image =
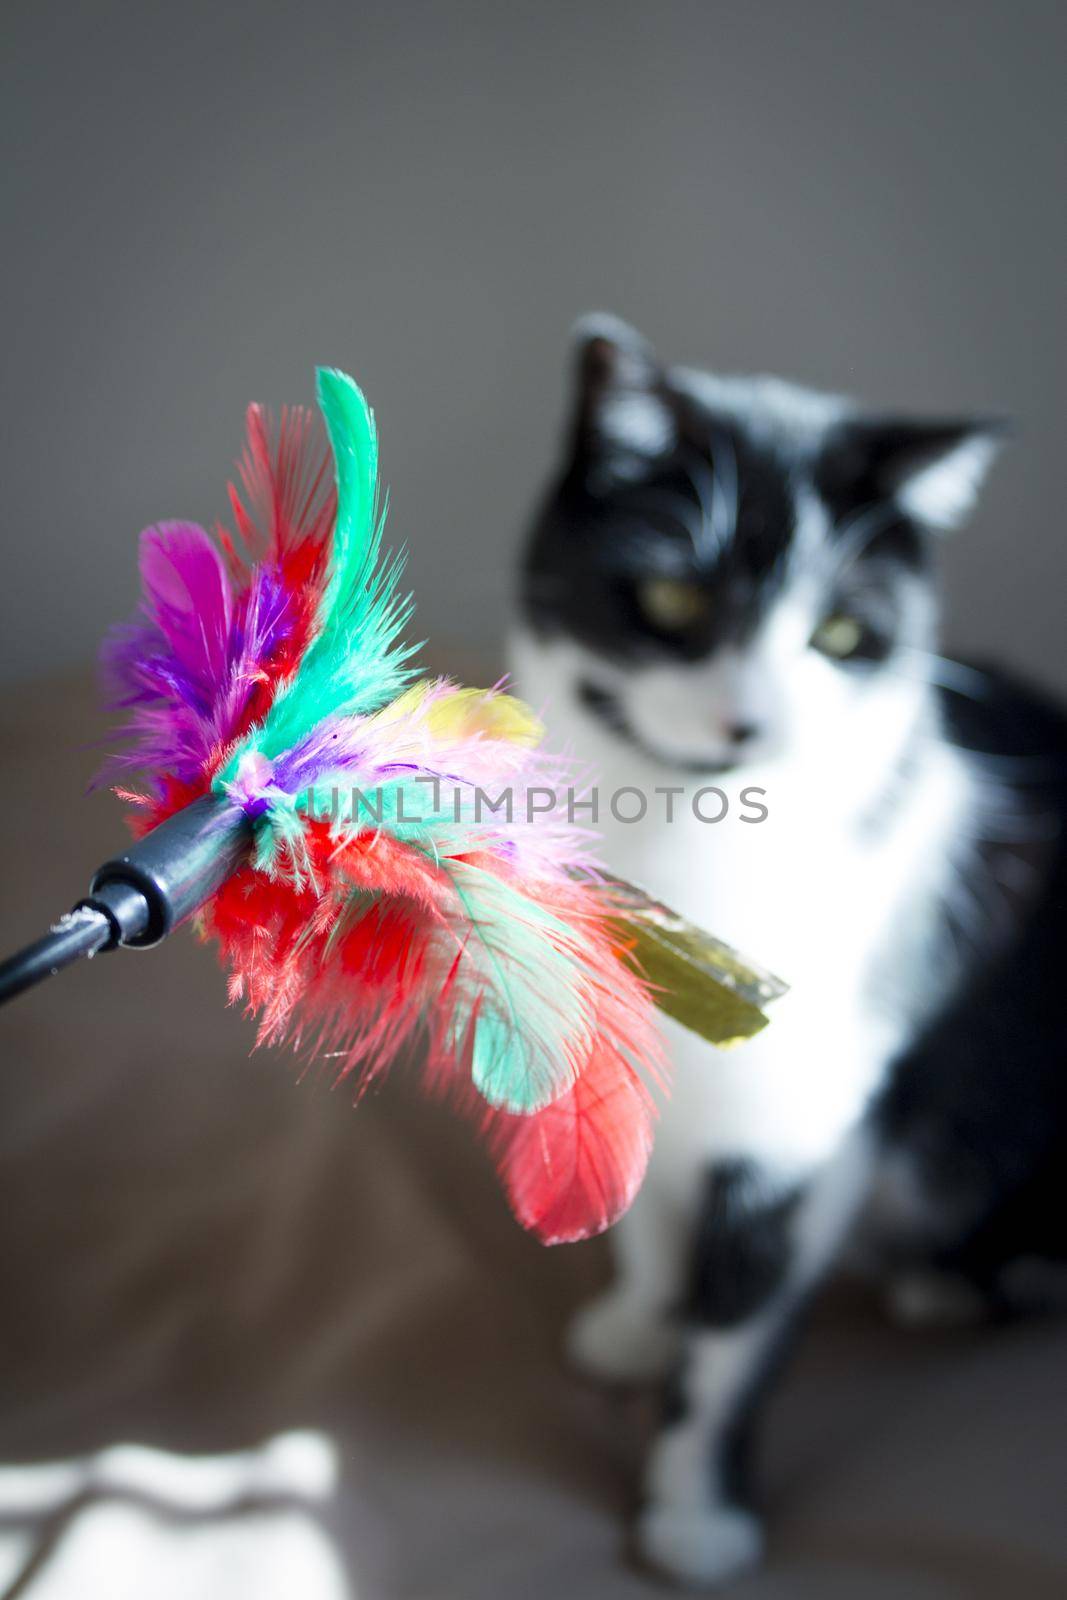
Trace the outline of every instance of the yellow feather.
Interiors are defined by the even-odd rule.
[[[459,740],[478,736],[510,742],[526,748],[533,748],[541,742],[545,731],[542,723],[524,702],[512,696],[474,688],[456,687],[443,694],[429,707],[424,724],[433,738],[445,740]],[[388,706],[376,714],[376,720],[388,722],[417,712],[433,685],[433,680],[421,680],[412,686]]]

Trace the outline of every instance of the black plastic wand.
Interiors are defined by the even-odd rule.
[[[224,796],[207,795],[172,816],[122,853],[106,861],[93,876],[88,895],[55,923],[46,935],[0,964],[0,1004],[81,958],[121,947],[148,948],[158,943],[208,899],[248,856],[252,842],[252,824],[240,808]]]

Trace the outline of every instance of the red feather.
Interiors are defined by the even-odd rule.
[[[511,1205],[519,1222],[546,1244],[573,1242],[609,1228],[630,1205],[643,1179],[652,1146],[654,1108],[650,1093],[626,1060],[611,1048],[600,1044],[589,1057],[579,1078],[562,1097],[539,1112],[525,1116],[496,1113],[489,1130],[494,1155]]]

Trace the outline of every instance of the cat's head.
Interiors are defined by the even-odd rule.
[[[914,718],[938,622],[932,551],[940,532],[958,524],[970,509],[997,446],[1000,425],[984,420],[931,421],[866,415],[847,401],[768,378],[725,378],[661,365],[638,333],[612,317],[586,318],[577,330],[576,393],[564,464],[536,520],[524,568],[522,602],[525,625],[556,666],[552,689],[583,706],[588,716],[664,766],[707,772],[757,765],[782,757],[819,757],[850,742],[858,760],[871,737],[891,741]]]

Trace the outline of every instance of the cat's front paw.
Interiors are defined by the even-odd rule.
[[[572,1321],[567,1335],[567,1354],[573,1365],[586,1375],[607,1383],[639,1383],[660,1380],[669,1373],[678,1349],[678,1331],[657,1314],[618,1291],[612,1289],[583,1308]]]
[[[764,1544],[761,1522],[750,1512],[731,1506],[682,1507],[652,1502],[640,1516],[635,1530],[638,1549],[642,1559],[657,1571],[688,1587],[711,1588],[729,1581],[758,1564],[762,1557]]]

